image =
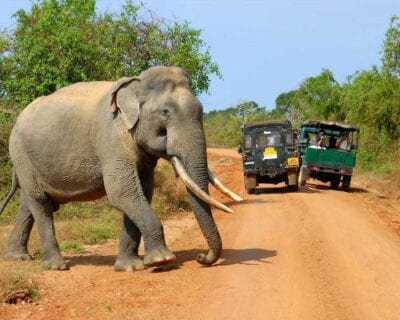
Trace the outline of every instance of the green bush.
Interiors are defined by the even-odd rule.
[[[81,243],[77,241],[73,240],[64,240],[60,242],[59,246],[61,251],[65,251],[63,252],[69,251],[75,253],[83,253],[84,251],[84,249]]]
[[[81,220],[77,220],[73,221],[70,232],[68,236],[75,240],[80,241],[86,244],[95,244],[100,243],[108,239],[113,239],[118,238],[121,228],[121,218],[119,214],[110,212],[108,215],[102,215],[97,219]]]

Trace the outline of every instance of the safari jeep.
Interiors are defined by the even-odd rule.
[[[343,190],[348,191],[350,187],[353,170],[355,166],[358,136],[359,129],[352,125],[334,122],[320,121],[309,121],[301,125],[298,147],[299,152],[301,156],[301,167],[299,177],[299,184],[304,186],[309,177],[324,182],[329,182],[331,187],[336,189],[341,184]]]
[[[285,182],[289,190],[294,191],[298,190],[299,159],[295,144],[294,130],[290,121],[265,121],[267,122],[254,123],[246,125],[242,128],[243,136],[243,140],[242,144],[239,148],[239,153],[241,154],[243,161],[244,180],[246,191],[250,194],[254,193],[257,186],[261,183],[266,183],[277,184],[281,182]]]

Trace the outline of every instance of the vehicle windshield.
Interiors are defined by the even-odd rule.
[[[250,149],[252,146],[252,139],[251,134],[245,134],[244,137],[244,148],[246,149]]]
[[[278,146],[282,144],[281,139],[281,133],[278,131],[267,131],[257,132],[255,137],[256,143],[256,148],[264,148],[270,146]]]

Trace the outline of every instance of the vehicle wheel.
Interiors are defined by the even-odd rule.
[[[304,171],[306,169],[300,168],[300,170],[298,178],[298,185],[303,186],[305,186],[306,182],[306,179]]]
[[[248,194],[254,194],[257,184],[257,180],[255,175],[248,175],[250,176],[245,176],[244,181],[245,179],[245,188]]]
[[[340,176],[332,178],[332,180],[330,182],[331,188],[336,189],[337,189],[340,183]]]
[[[345,175],[344,177],[343,175],[342,182],[342,187],[344,191],[349,191],[351,182],[351,176],[349,176]]]

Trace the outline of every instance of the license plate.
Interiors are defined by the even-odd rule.
[[[264,160],[265,159],[277,159],[277,152],[275,148],[271,147],[266,147],[263,153]]]
[[[288,166],[297,166],[299,165],[299,161],[297,157],[291,157],[293,158],[288,158],[287,160]]]

